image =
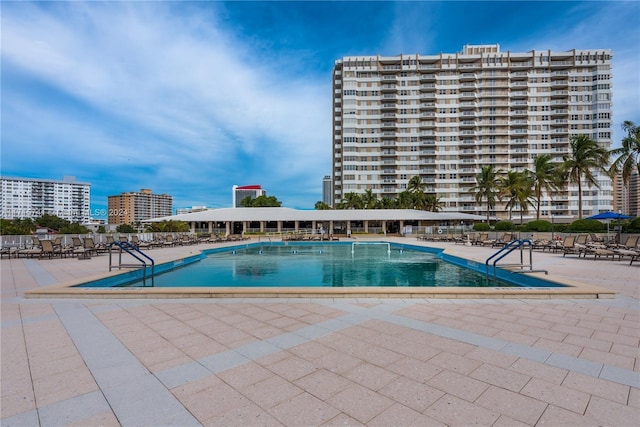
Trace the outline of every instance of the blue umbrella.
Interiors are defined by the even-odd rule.
[[[607,220],[607,238],[609,241],[609,224],[611,219],[617,219],[618,221],[621,219],[628,219],[633,217],[622,214],[610,211],[606,211],[608,212],[603,212],[586,218],[586,219],[601,220]]]
[[[608,212],[604,212],[585,218],[588,219],[600,220],[615,219],[628,219],[632,218],[631,216],[623,215],[623,214],[610,211],[606,211]]]

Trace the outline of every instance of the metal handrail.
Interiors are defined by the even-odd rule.
[[[147,263],[134,252],[136,252],[151,262],[151,286],[154,286],[154,271],[155,263],[153,259],[132,244],[126,241],[118,242],[120,241],[115,241],[109,244],[109,271],[112,271],[112,248],[114,245],[120,248],[119,254],[118,267],[119,270],[124,267],[138,267],[138,265],[122,264],[122,252],[124,251],[136,259],[141,262],[143,270],[143,284],[146,284]]]
[[[503,254],[493,261],[493,275],[495,280],[497,276],[496,267],[497,263],[516,249],[520,248],[520,264],[511,264],[514,266],[519,266],[521,270],[520,273],[529,272],[534,272],[538,271],[547,274],[549,273],[545,270],[533,270],[532,254],[533,252],[533,242],[529,239],[515,239],[505,245],[498,251],[488,258],[485,262],[486,279],[489,275],[489,261],[501,254]],[[529,244],[529,264],[525,266],[524,262],[522,248],[524,244]],[[529,267],[529,271],[524,271],[524,267]]]

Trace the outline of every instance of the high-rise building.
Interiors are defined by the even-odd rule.
[[[466,45],[460,53],[430,55],[368,56],[350,56],[337,60],[333,72],[333,204],[340,202],[348,192],[363,193],[369,188],[379,198],[386,196],[396,198],[413,176],[419,175],[428,192],[439,197],[443,211],[486,214],[486,205],[477,204],[471,188],[476,185],[476,176],[484,165],[493,165],[497,171],[532,169],[537,156],[548,153],[554,162],[563,162],[563,156],[570,154],[570,140],[573,135],[585,134],[607,150],[611,144],[612,75],[610,50],[597,49],[560,52],[535,50],[524,53],[502,52],[497,45]],[[578,192],[575,184],[551,195],[545,194],[541,204],[541,216],[578,216]],[[612,208],[612,184],[605,174],[594,171],[601,189],[583,186],[583,212],[584,216]],[[504,203],[499,202],[491,214],[504,219],[509,215]],[[519,216],[519,206],[513,210],[514,217]],[[529,208],[530,218],[535,208]]]
[[[172,197],[166,194],[153,194],[150,189],[141,189],[141,192],[125,192],[120,195],[108,196],[108,224],[133,224],[145,220],[172,215]]]
[[[333,181],[331,176],[327,175],[323,177],[322,186],[322,202],[329,206],[333,206]]]
[[[90,218],[90,190],[91,184],[77,181],[74,176],[65,176],[62,180],[4,177],[0,177],[2,193],[1,215],[2,219],[26,218],[34,219],[46,214],[55,215],[68,221],[83,223],[88,222]]]
[[[240,186],[234,185],[232,188],[232,207],[236,208],[240,206],[241,202],[247,197],[254,199],[260,196],[266,195],[266,190],[262,189],[260,185],[252,185]]]
[[[621,171],[614,177],[614,195],[613,210],[616,212],[621,212],[622,214],[636,217],[640,215],[640,177],[637,171],[631,172],[631,174],[626,185],[624,184]]]

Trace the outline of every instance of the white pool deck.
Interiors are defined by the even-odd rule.
[[[121,425],[127,426],[258,425],[313,426],[320,425],[451,426],[588,425],[636,426],[640,418],[640,262],[596,260],[535,251],[534,268],[548,270],[550,279],[616,292],[599,299],[548,295],[526,298],[483,295],[479,298],[436,298],[336,297],[182,298],[148,295],[144,298],[80,298],[76,296],[25,298],[25,292],[58,287],[107,272],[106,255],[88,259],[1,259],[0,405],[2,426]],[[497,249],[420,241],[410,238],[393,238],[388,240],[443,248],[459,256],[481,263]],[[173,260],[217,244],[158,249],[148,252],[159,262]]]

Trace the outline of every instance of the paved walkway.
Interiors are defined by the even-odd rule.
[[[132,426],[169,425],[276,425],[299,426],[332,425],[482,425],[505,426],[530,425],[593,425],[632,426],[640,421],[640,265],[629,266],[627,261],[594,260],[535,253],[535,267],[548,269],[551,275],[617,290],[616,299],[590,300],[254,299],[122,300],[24,299],[24,291],[106,271],[106,258],[53,260],[7,259],[1,260],[1,426],[118,425]],[[484,260],[491,249],[433,242],[471,259]],[[205,246],[153,250],[153,255],[159,262],[179,257]]]

